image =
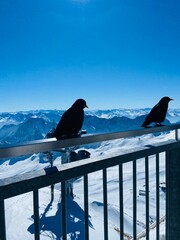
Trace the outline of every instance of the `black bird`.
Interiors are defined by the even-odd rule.
[[[64,138],[72,137],[77,135],[81,129],[81,128],[83,124],[84,116],[84,111],[83,109],[87,107],[86,101],[83,99],[79,99],[74,102],[74,104],[66,111],[65,111],[60,120],[55,130],[54,135],[58,140]]]
[[[163,97],[152,109],[148,115],[146,116],[145,120],[141,126],[142,127],[148,127],[148,125],[149,125],[153,122],[157,123],[156,124],[156,126],[162,126],[162,124],[161,124],[165,119],[167,112],[168,108],[168,104],[172,99],[168,97]]]

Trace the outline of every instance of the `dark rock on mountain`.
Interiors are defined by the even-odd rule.
[[[10,113],[0,115],[1,121],[3,125],[0,129],[0,145],[9,144],[14,144],[34,140],[43,139],[50,130],[56,127],[56,125],[61,117],[64,111],[50,110],[52,111],[40,111],[27,112],[23,112],[15,114],[8,114]],[[102,133],[122,131],[137,129],[141,128],[141,124],[142,124],[144,120],[146,115],[142,115],[135,118],[129,118],[124,116],[120,117],[119,116],[115,116],[111,118],[104,118],[93,115],[85,115],[84,121],[82,129],[87,130],[87,134],[96,133]],[[166,118],[164,124],[171,124]]]

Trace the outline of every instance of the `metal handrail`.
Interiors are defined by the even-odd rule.
[[[49,151],[56,150],[67,147],[82,145],[93,143],[106,141],[118,139],[123,138],[133,137],[140,136],[146,134],[175,130],[175,137],[176,141],[178,138],[178,134],[177,132],[179,128],[180,130],[180,124],[175,124],[173,125],[156,127],[144,128],[122,132],[105,133],[101,134],[88,135],[84,135],[80,137],[60,140],[58,141],[54,138],[45,139],[26,142],[14,145],[7,145],[0,147],[0,161],[2,157],[3,158],[14,157],[26,155],[36,153]]]
[[[116,165],[125,163],[148,156],[162,152],[176,149],[180,147],[180,142],[175,140],[170,140],[172,141],[158,143],[142,147],[135,149],[128,149],[128,151],[117,155],[105,158],[95,159],[86,159],[86,161],[79,161],[73,162],[69,164],[58,165],[51,168],[42,169],[37,171],[29,172],[4,179],[0,179],[0,200],[15,196],[24,193],[37,189],[45,187],[49,185],[64,181],[97,171],[103,169],[105,166],[106,168],[116,166]],[[47,176],[51,176],[51,178],[47,179]]]

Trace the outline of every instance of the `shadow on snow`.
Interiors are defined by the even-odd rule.
[[[67,210],[66,214],[67,228],[67,233],[69,236],[71,240],[84,240],[85,238],[85,233],[84,229],[85,225],[84,210],[73,200],[69,197],[67,199]],[[60,201],[57,205],[57,210],[54,216],[46,216],[46,215],[51,208],[52,206],[52,200],[47,206],[43,213],[40,217],[39,223],[40,229],[40,234],[45,236],[45,235],[51,239],[55,239],[60,240],[62,236],[61,223],[62,223],[61,219],[62,219],[61,213],[62,205]],[[28,231],[32,234],[34,234],[34,223],[28,227]],[[90,220],[88,222],[89,227],[93,228],[93,226]]]

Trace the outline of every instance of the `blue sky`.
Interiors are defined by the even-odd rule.
[[[176,100],[170,103],[170,108],[180,108],[180,59],[180,33],[179,29],[180,23],[180,2],[176,0],[172,1],[164,0],[79,0],[15,0],[0,0],[0,112],[7,111],[16,111],[38,109],[68,109],[77,98],[85,98],[90,109],[135,108],[152,107],[162,97],[166,95]]]

